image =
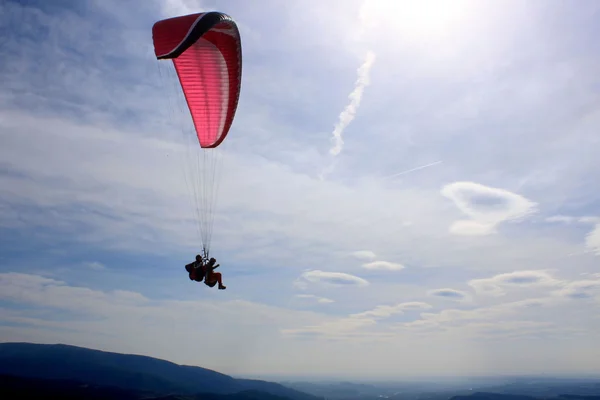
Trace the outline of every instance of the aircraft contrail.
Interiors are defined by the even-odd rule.
[[[435,162],[421,166],[407,170],[403,171],[387,177],[385,178],[388,179],[393,178],[399,176],[412,172],[426,168],[442,163],[442,160],[440,160]]]
[[[354,118],[360,104],[365,87],[370,83],[369,76],[370,70],[375,60],[375,55],[373,52],[369,51],[363,64],[358,68],[357,73],[358,76],[356,81],[354,90],[349,95],[350,102],[340,114],[338,122],[334,128],[332,140],[334,144],[329,153],[334,156],[338,155],[342,151],[343,142],[342,135],[344,131]]]

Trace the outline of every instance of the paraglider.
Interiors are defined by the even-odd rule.
[[[189,112],[187,118],[191,117],[194,133],[201,150],[197,163],[187,165],[192,168],[196,168],[199,176],[191,181],[202,247],[202,256],[198,255],[196,265],[186,264],[186,269],[192,278],[190,268],[202,268],[202,272],[197,275],[204,277],[206,285],[213,286],[218,282],[220,290],[225,288],[221,282],[221,274],[213,272],[215,262],[213,258],[209,258],[218,185],[219,181],[217,173],[218,163],[216,151],[228,135],[236,112],[241,88],[242,55],[239,29],[231,17],[221,12],[212,11],[181,16],[157,21],[152,28],[155,57],[159,60],[171,60],[174,67],[179,85]]]
[[[201,282],[204,280],[205,284],[210,287],[214,287],[217,283],[219,284],[218,289],[222,290],[226,289],[222,282],[222,275],[218,272],[214,272],[214,269],[218,268],[220,264],[216,264],[216,260],[214,257],[207,260],[200,255],[197,255],[194,262],[187,264],[185,268],[189,275],[189,279],[197,282]]]

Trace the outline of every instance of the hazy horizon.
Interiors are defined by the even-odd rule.
[[[123,353],[141,354],[218,371],[230,375],[348,377],[385,380],[391,377],[600,374],[600,194],[596,187],[600,179],[600,103],[598,2],[581,1],[576,8],[557,0],[519,0],[427,2],[417,4],[394,0],[300,1],[139,0],[9,1],[0,2],[0,323],[0,341],[63,343]],[[186,145],[177,121],[171,116],[167,86],[178,89],[175,77],[163,74],[169,62],[155,60],[151,26],[163,18],[216,9],[231,15],[240,27],[243,56],[242,89],[236,116],[226,141],[211,253],[217,258],[227,289],[223,291],[190,281],[184,267],[201,249],[182,167]]]
[[[257,379],[276,382],[286,382],[316,384],[336,384],[340,383],[384,385],[433,383],[438,385],[449,384],[495,384],[525,379],[548,380],[585,381],[595,381],[600,380],[600,374],[587,373],[527,374],[509,374],[487,375],[483,374],[459,375],[448,374],[444,375],[383,375],[375,377],[366,377],[359,375],[313,374],[308,373],[304,374],[259,374],[247,373],[245,374],[232,374],[232,378],[245,379]],[[94,350],[113,352],[115,351],[98,349],[91,347],[79,346],[67,343],[23,342],[6,342],[1,343],[28,343],[50,345],[57,345],[74,346]],[[125,352],[116,352],[114,353],[137,356],[149,356],[146,354],[141,354]],[[189,364],[179,364],[205,368],[203,365]],[[164,361],[178,363],[168,359],[161,359]],[[150,355],[149,357],[157,358]],[[224,372],[216,370],[216,372]]]

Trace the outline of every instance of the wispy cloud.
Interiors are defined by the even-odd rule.
[[[99,271],[107,269],[105,265],[101,263],[96,261],[91,261],[93,262],[87,262],[83,265],[90,269]]]
[[[386,332],[369,330],[376,326],[378,322],[394,315],[404,314],[406,312],[432,308],[429,304],[421,302],[407,302],[394,305],[380,305],[371,310],[363,312],[352,314],[346,317],[339,318],[316,325],[305,326],[300,328],[288,329],[281,331],[286,335],[304,335],[309,334],[321,336],[328,338],[361,338],[369,340],[376,340],[380,338],[386,337]]]
[[[555,223],[571,223],[575,221],[577,221],[577,219],[573,217],[560,215],[550,217],[546,218],[547,223],[548,222]]]
[[[320,303],[326,304],[327,303],[332,303],[335,301],[334,300],[324,297],[308,294],[297,294],[296,297],[301,298],[314,300]]]
[[[590,224],[594,224],[600,222],[600,218],[598,217],[591,216],[577,217],[565,215],[557,215],[549,217],[545,219],[546,222],[555,223],[563,223],[568,224],[575,223]]]
[[[422,332],[432,332],[436,330],[459,331],[472,337],[492,339],[498,337],[505,340],[508,338],[529,337],[535,340],[550,335],[551,339],[561,335],[569,336],[573,333],[584,334],[592,332],[585,328],[585,324],[579,315],[572,315],[566,319],[579,321],[579,327],[571,326],[553,321],[552,315],[559,310],[563,310],[570,304],[556,297],[541,297],[498,304],[466,310],[454,309],[448,309],[435,313],[423,313],[420,319],[399,325],[398,329],[412,329]]]
[[[304,336],[311,335],[342,339],[347,338],[352,338],[355,331],[375,325],[377,323],[373,319],[363,318],[343,318],[324,322],[322,324],[305,326],[301,328],[292,328],[282,329],[281,334],[289,336]]]
[[[588,233],[585,238],[585,243],[588,249],[590,249],[595,254],[600,256],[600,223],[598,223],[591,232]]]
[[[376,254],[373,252],[369,250],[363,250],[359,251],[356,251],[352,253],[353,256],[359,259],[366,260],[371,260],[375,258],[376,258]]]
[[[391,305],[381,305],[371,310],[359,313],[351,314],[350,317],[357,318],[373,317],[376,318],[387,318],[395,314],[401,314],[407,311],[431,308],[431,305],[423,302],[407,302],[389,306]]]
[[[558,291],[560,295],[575,299],[584,299],[593,298],[600,295],[600,278],[595,280],[586,280],[576,281],[565,284],[563,288]],[[600,300],[600,297],[597,298]]]
[[[584,242],[585,250],[572,253],[570,255],[583,254],[587,254],[600,255],[600,218],[595,216],[578,216],[580,217],[565,215],[556,215],[545,218],[545,221],[549,223],[571,225],[575,224],[586,225],[592,225],[592,229],[584,236]]]

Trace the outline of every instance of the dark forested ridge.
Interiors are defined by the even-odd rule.
[[[215,371],[199,367],[178,365],[167,361],[145,356],[120,354],[60,344],[52,345],[24,343],[0,343],[0,374],[16,377],[74,381],[105,387],[112,387],[125,390],[163,394],[174,394],[193,395],[199,393],[208,393],[226,395],[244,392],[246,396],[259,393],[294,400],[318,400],[317,397],[271,382],[256,380],[237,379]]]
[[[139,391],[107,386],[92,385],[73,380],[30,378],[0,375],[0,398],[14,400],[47,400],[51,399],[72,400],[78,399],[95,400],[148,400],[152,399],[173,400],[288,400],[284,397],[276,396],[267,393],[249,390],[231,394],[200,393],[194,394],[169,394],[146,391]]]

